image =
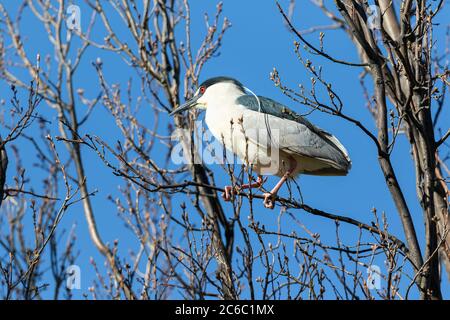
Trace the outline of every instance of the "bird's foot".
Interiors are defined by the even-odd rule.
[[[276,194],[272,193],[264,193],[263,195],[264,197],[264,199],[263,203],[266,208],[270,209],[274,209],[275,203]]]
[[[224,189],[224,193],[222,193],[222,198],[225,199],[223,200],[228,202],[232,200],[232,196],[238,194],[240,189],[238,186],[232,187],[234,186],[225,186]]]

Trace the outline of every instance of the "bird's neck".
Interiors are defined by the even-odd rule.
[[[241,89],[231,84],[226,83],[219,85],[213,86],[208,94],[210,94],[211,99],[209,99],[208,104],[206,108],[205,121],[213,135],[218,139],[221,139],[221,134],[228,134],[229,132],[230,121],[238,116],[239,111],[236,102],[239,97],[245,94]]]
[[[235,90],[234,89],[221,92],[215,92],[214,99],[211,99],[208,104],[205,115],[205,121],[213,135],[220,141],[222,135],[226,135],[229,133],[230,121],[235,121],[239,116],[240,111],[236,101],[240,96],[244,95],[241,90]]]
[[[212,100],[208,102],[207,113],[209,109],[211,111],[221,112],[225,111],[236,106],[236,100],[241,96],[246,94],[241,90],[237,88],[233,87],[225,87],[223,88],[217,88],[213,94],[214,99],[210,99]]]

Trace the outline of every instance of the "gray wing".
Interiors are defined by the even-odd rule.
[[[269,98],[258,96],[259,104],[255,96],[251,95],[245,95],[239,97],[236,102],[251,110],[276,117],[293,121],[300,125],[295,128],[282,128],[288,135],[292,135],[295,139],[283,139],[284,143],[279,147],[284,151],[298,154],[303,156],[322,160],[329,163],[337,169],[346,172],[351,168],[351,162],[349,156],[344,146],[340,143],[338,139],[331,134],[315,126],[306,119],[285,106]],[[265,121],[270,132],[269,121]]]

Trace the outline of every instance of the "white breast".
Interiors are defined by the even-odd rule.
[[[220,105],[209,105],[206,111],[205,121],[213,136],[228,150],[234,153],[240,159],[240,163],[245,164],[251,164],[254,170],[257,174],[270,175],[281,175],[285,170],[281,170],[282,163],[288,163],[288,158],[277,149],[268,139],[267,129],[264,123],[264,118],[263,114],[258,114],[239,105],[235,105],[234,101],[229,103],[222,102]]]

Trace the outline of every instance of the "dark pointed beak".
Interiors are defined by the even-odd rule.
[[[173,116],[174,115],[190,109],[196,106],[197,104],[197,100],[198,100],[200,96],[194,96],[183,104],[171,111],[173,112],[169,113],[169,116]]]

